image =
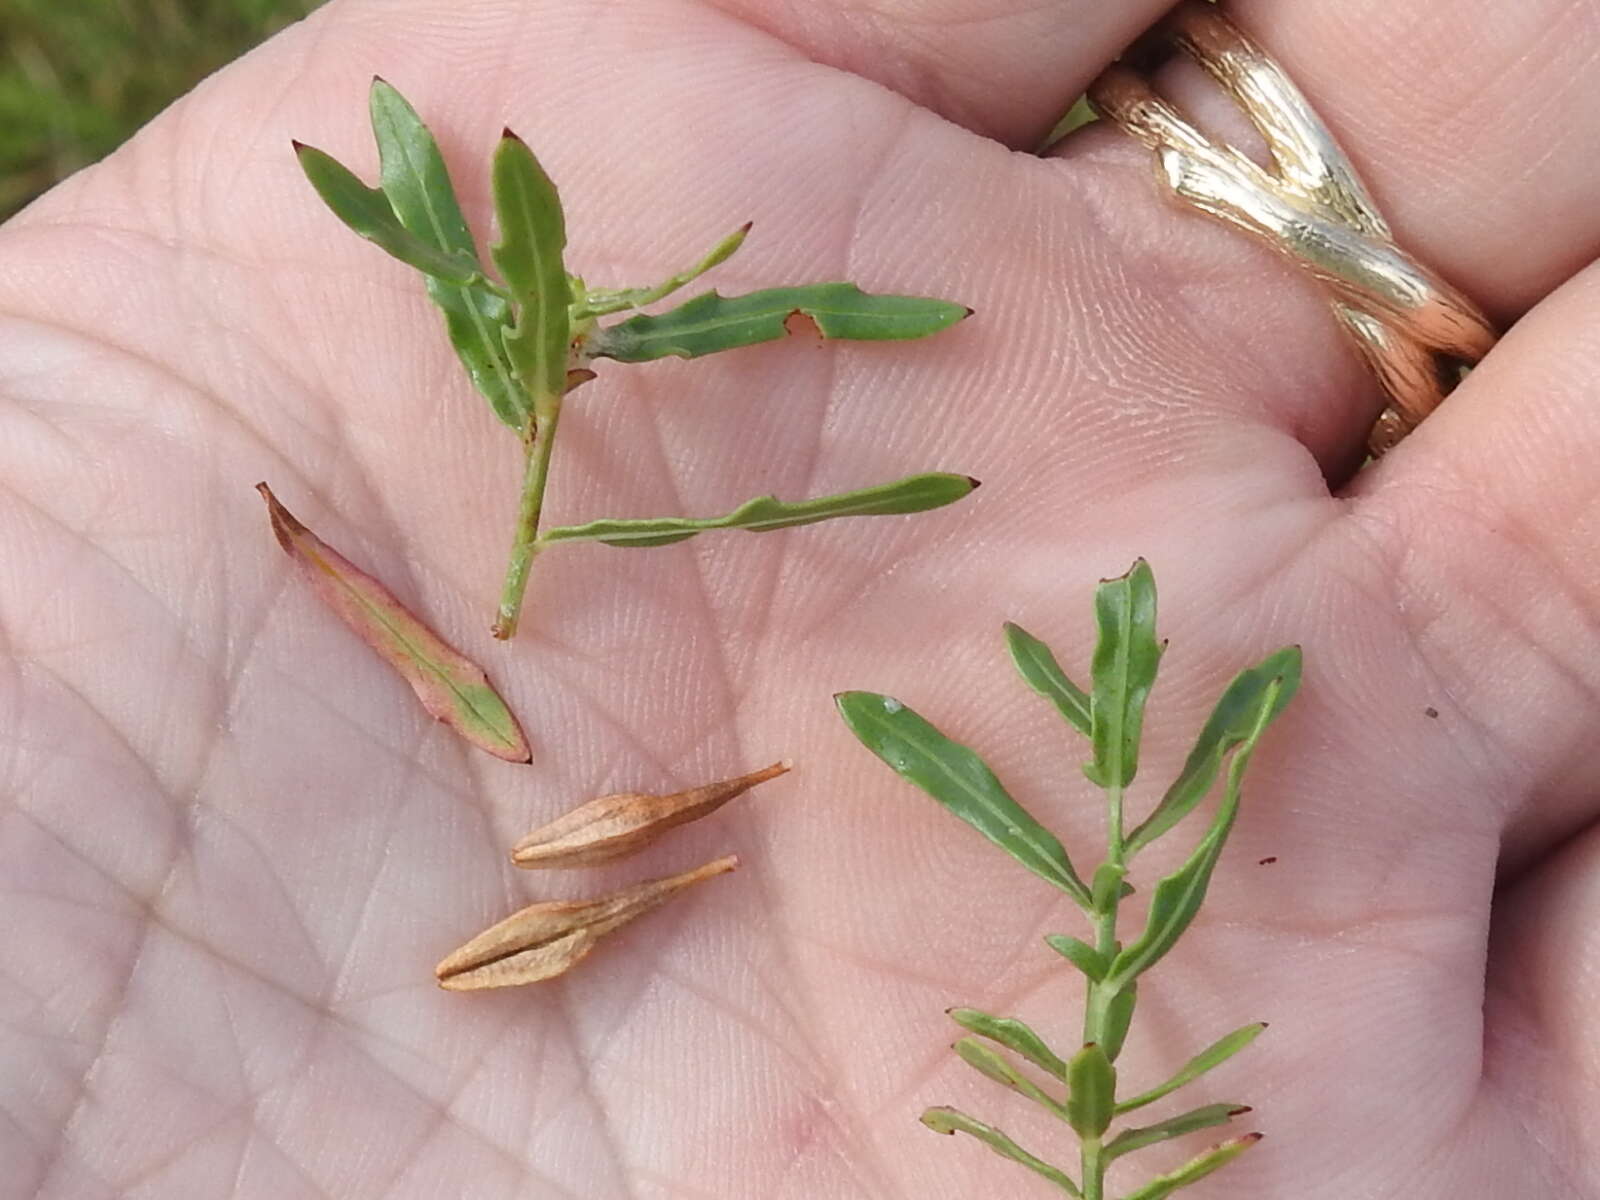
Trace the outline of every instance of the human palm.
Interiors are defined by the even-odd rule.
[[[1075,985],[1038,936],[1082,930],[1075,910],[873,762],[832,715],[829,693],[852,686],[896,693],[978,750],[1084,861],[1099,815],[1064,731],[1003,663],[1002,620],[1039,632],[1082,675],[1094,578],[1151,559],[1173,644],[1154,698],[1139,798],[1170,777],[1225,678],[1282,642],[1306,646],[1306,687],[1253,764],[1244,814],[1200,923],[1148,982],[1122,1071],[1150,1082],[1229,1027],[1265,1018],[1269,1035],[1195,1091],[1250,1102],[1269,1142],[1191,1193],[1199,1197],[1586,1197],[1600,1188],[1595,1132],[1594,835],[1600,636],[1593,376],[1600,280],[1571,276],[1600,243],[1592,203],[1600,109],[1545,121],[1550,102],[1592,99],[1596,4],[1534,0],[1467,27],[1435,0],[1253,0],[1235,7],[1344,133],[1406,243],[1507,321],[1534,309],[1445,407],[1381,465],[1348,480],[1377,399],[1314,292],[1238,236],[1164,203],[1136,146],[1092,130],[1055,160],[1016,153],[1162,5],[921,0],[815,7],[341,0],[187,97],[108,163],[76,177],[0,233],[5,806],[0,812],[5,1028],[0,1194],[23,1197],[1030,1197],[1049,1189],[970,1142],[944,1144],[914,1125],[923,1105],[954,1101],[1059,1160],[1067,1140],[947,1054],[949,1004],[1023,1014],[1061,1045],[1075,1036]],[[487,637],[517,486],[517,449],[466,386],[414,278],[337,226],[297,173],[290,136],[370,167],[361,98],[374,71],[402,87],[438,132],[473,217],[486,219],[485,156],[503,123],[527,137],[564,190],[574,268],[598,285],[648,282],[747,218],[756,232],[716,281],[726,290],[827,278],[961,299],[978,315],[926,345],[821,346],[798,339],[697,363],[611,369],[570,403],[549,500],[555,519],[716,512],[763,491],[796,498],[934,468],[973,473],[984,489],[943,512],[639,551],[568,547],[540,560],[518,640]],[[463,747],[305,591],[272,544],[252,484],[262,477],[321,534],[382,577],[491,671],[532,737],[534,766],[508,766]],[[590,893],[731,851],[744,866],[627,929],[565,980],[499,993],[443,994],[429,971],[444,951],[531,896]],[[622,866],[570,876],[514,873],[504,849],[531,825],[602,791],[699,783],[788,755],[797,771]]]

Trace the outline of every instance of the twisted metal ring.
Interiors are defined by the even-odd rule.
[[[1207,2],[1188,0],[1167,19],[1161,34],[1195,60],[1244,110],[1267,144],[1275,170],[1266,170],[1231,146],[1214,144],[1154,92],[1144,77],[1125,65],[1113,65],[1089,88],[1088,99],[1097,111],[1157,153],[1163,182],[1179,197],[1201,211],[1255,235],[1319,280],[1332,294],[1333,312],[1372,368],[1389,400],[1368,436],[1369,451],[1377,457],[1402,439],[1439,405],[1464,366],[1478,362],[1497,338],[1485,315],[1470,300],[1394,245],[1389,227],[1341,148],[1288,77],[1258,46]]]

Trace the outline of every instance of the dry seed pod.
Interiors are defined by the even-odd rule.
[[[589,866],[632,855],[653,842],[668,829],[706,816],[753,786],[789,771],[789,763],[781,762],[743,776],[668,795],[620,793],[594,799],[527,835],[512,849],[512,861],[525,868],[570,867]]]
[[[595,900],[542,902],[530,905],[479,934],[439,963],[435,972],[441,986],[450,990],[473,990],[521,985],[559,976],[581,961],[605,934],[659,906],[686,887],[736,868],[738,859],[728,855],[682,874],[651,880]]]

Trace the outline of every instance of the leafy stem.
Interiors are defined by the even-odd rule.
[[[948,738],[897,698],[849,691],[835,698],[842,717],[860,740],[895,771],[1077,903],[1089,918],[1093,942],[1053,933],[1045,941],[1081,973],[1085,981],[1082,1039],[1075,1053],[1058,1052],[1021,1020],[961,1007],[950,1012],[960,1026],[1001,1048],[980,1050],[975,1037],[956,1043],[960,1058],[1068,1124],[1078,1140],[1078,1177],[1022,1147],[1007,1134],[950,1108],[925,1111],[922,1123],[943,1134],[966,1133],[1082,1200],[1106,1200],[1106,1169],[1117,1159],[1142,1148],[1225,1124],[1250,1109],[1231,1103],[1210,1103],[1150,1125],[1111,1130],[1116,1119],[1167,1096],[1234,1056],[1266,1027],[1249,1024],[1210,1045],[1163,1082],[1118,1101],[1118,1060],[1132,1021],[1142,977],[1174,947],[1201,907],[1240,803],[1244,773],[1260,737],[1296,693],[1302,668],[1299,648],[1284,647],[1238,675],[1224,690],[1176,779],[1143,821],[1127,832],[1123,807],[1137,770],[1145,707],[1165,647],[1155,636],[1156,598],[1153,574],[1141,559],[1124,576],[1102,582],[1095,596],[1097,637],[1088,692],[1073,683],[1044,643],[1016,625],[1006,625],[1006,639],[1018,673],[1093,747],[1084,774],[1105,793],[1106,852],[1086,886],[1059,840],[1013,798],[974,751]],[[1120,902],[1134,890],[1126,878],[1136,852],[1169,832],[1206,798],[1227,764],[1218,810],[1184,862],[1152,887],[1142,930],[1125,945],[1119,935]],[[1213,1172],[1260,1140],[1258,1133],[1224,1141],[1120,1198],[1159,1200]],[[1009,1051],[1068,1087],[1065,1104],[1035,1085],[1002,1051]]]
[[[866,293],[851,282],[824,282],[766,289],[735,297],[707,291],[663,313],[638,312],[677,291],[737,253],[750,230],[748,223],[724,238],[694,264],[651,286],[592,289],[565,269],[566,215],[556,188],[526,143],[505,129],[492,159],[492,195],[500,240],[490,248],[497,281],[481,259],[437,144],[411,105],[391,85],[375,78],[368,101],[380,158],[381,186],[369,187],[335,159],[314,147],[294,143],[300,165],[322,200],[349,228],[422,274],[462,365],[497,417],[519,435],[526,457],[515,532],[493,630],[502,639],[515,633],[534,559],[555,541],[592,540],[615,546],[663,546],[711,529],[769,530],[842,517],[920,512],[960,500],[977,484],[963,475],[925,473],[873,488],[792,502],[757,496],[721,518],[604,519],[541,533],[540,522],[564,393],[592,375],[588,365],[599,358],[632,365],[671,356],[692,358],[785,337],[799,314],[824,338],[900,340],[928,337],[962,320],[971,310],[943,299]],[[598,319],[625,311],[634,315],[605,326]]]

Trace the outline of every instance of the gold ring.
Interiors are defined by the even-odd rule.
[[[1493,344],[1497,335],[1477,305],[1394,245],[1389,227],[1343,151],[1283,70],[1209,2],[1187,0],[1163,23],[1161,35],[1196,61],[1243,109],[1267,143],[1274,169],[1268,171],[1232,147],[1211,142],[1154,91],[1143,76],[1126,65],[1113,65],[1096,80],[1087,94],[1092,107],[1158,154],[1161,177],[1168,188],[1193,207],[1260,238],[1316,278],[1332,293],[1333,311],[1377,376],[1388,400],[1367,438],[1370,452],[1378,457],[1402,439],[1439,405],[1464,368],[1478,362]]]

